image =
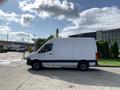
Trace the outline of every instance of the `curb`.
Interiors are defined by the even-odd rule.
[[[113,66],[103,65],[99,65],[96,67],[115,67],[116,69],[116,67],[120,68],[120,66]]]

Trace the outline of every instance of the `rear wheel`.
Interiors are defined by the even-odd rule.
[[[32,69],[34,70],[38,70],[42,68],[42,63],[37,61],[34,61],[32,64]]]
[[[87,71],[89,66],[88,62],[84,61],[82,62],[78,62],[78,69],[81,71]]]

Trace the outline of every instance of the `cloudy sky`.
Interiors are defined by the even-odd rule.
[[[28,37],[33,38],[34,38],[34,34],[37,37],[46,37],[50,35],[55,33],[56,29],[59,28],[60,32],[60,36],[65,37],[69,35],[78,34],[76,33],[93,32],[99,30],[104,30],[116,28],[120,28],[120,0],[7,0],[4,4],[0,5],[0,39],[2,40],[6,40],[7,38],[7,33],[9,36],[9,40],[22,41],[27,41],[28,33],[29,31],[30,36]]]

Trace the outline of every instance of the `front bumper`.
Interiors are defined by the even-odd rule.
[[[27,58],[27,60],[26,64],[28,65],[32,65],[32,60],[31,62],[30,58]]]

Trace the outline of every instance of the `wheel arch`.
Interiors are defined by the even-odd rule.
[[[84,59],[78,61],[78,66],[82,63],[87,63],[88,67],[90,66],[89,63],[89,61]]]
[[[33,62],[31,63],[36,62],[40,62],[40,60],[36,59],[35,59],[31,61]]]

